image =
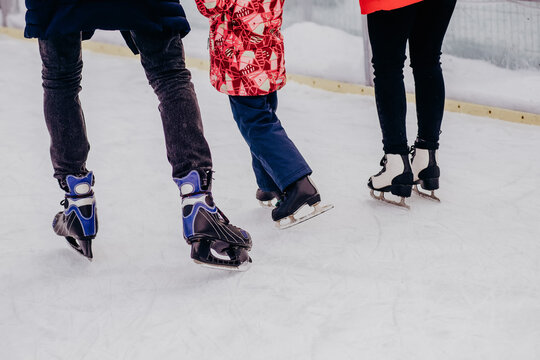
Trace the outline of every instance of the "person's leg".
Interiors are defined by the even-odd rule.
[[[247,252],[251,249],[252,241],[248,232],[231,224],[214,202],[211,190],[212,178],[212,163],[210,151],[204,135],[200,112],[190,73],[185,67],[183,44],[180,36],[168,33],[152,34],[132,31],[133,40],[141,54],[141,61],[149,81],[160,102],[159,108],[163,124],[168,158],[173,170],[173,179],[178,187],[182,198],[182,217],[184,238],[191,247],[191,257],[195,262],[210,267],[232,270],[246,270],[252,262]],[[215,251],[221,256],[214,256]]]
[[[54,37],[47,40],[39,40],[39,48],[43,66],[42,73],[44,96],[44,116],[51,140],[50,153],[54,171],[54,177],[61,181],[68,175],[84,175],[88,173],[85,165],[90,147],[87,137],[84,117],[78,95],[81,90],[80,82],[83,64],[81,53],[81,40],[80,33]]]
[[[277,95],[275,92],[268,95],[260,96],[229,96],[233,116],[238,125],[240,131],[253,154],[276,185],[283,191],[291,184],[303,177],[312,173],[312,171],[294,144],[287,135],[275,113],[277,106]],[[262,181],[264,186],[264,176],[257,179]]]
[[[391,11],[378,11],[367,15],[369,36],[373,55],[372,61],[374,68],[375,95],[378,114],[383,137],[383,149],[385,153],[400,154],[406,154],[408,150],[406,131],[406,102],[405,89],[403,81],[403,68],[406,57],[405,53],[407,40],[416,14],[416,4]]]
[[[183,44],[180,36],[167,33],[150,34],[141,32],[132,32],[133,39],[141,55],[141,61],[149,81],[160,102],[159,108],[163,124],[168,159],[172,167],[173,177],[181,178],[188,174],[191,170],[196,169],[200,172],[210,171],[212,167],[210,149],[204,136],[202,122],[199,107],[190,72],[185,66]]]
[[[53,223],[53,229],[57,235],[63,236],[76,251],[91,260],[93,256],[92,251],[92,241],[98,232],[98,223],[95,198],[92,189],[94,181],[93,173],[88,171],[85,165],[89,149],[89,144],[87,138],[84,117],[78,95],[81,89],[80,84],[83,64],[81,54],[81,35],[77,33],[68,35],[53,37],[47,40],[39,40],[39,48],[43,65],[42,75],[44,92],[44,116],[51,139],[50,153],[54,169],[54,176],[58,179],[60,186],[65,192],[65,198],[62,202],[64,210],[56,214]]]
[[[419,4],[416,20],[411,31],[409,42],[411,62],[415,81],[416,103],[418,126],[418,137],[416,147],[432,150],[438,149],[438,143],[444,109],[445,95],[445,89],[443,75],[440,63],[440,57],[443,40],[457,0],[425,0]]]
[[[252,166],[255,176],[258,188],[266,192],[281,192],[281,191],[272,178],[265,169],[262,164],[255,155],[256,154],[251,153],[252,157]]]

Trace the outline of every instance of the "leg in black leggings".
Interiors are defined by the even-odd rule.
[[[367,16],[369,34],[373,55],[372,62],[375,70],[374,74],[375,94],[377,108],[383,139],[383,149],[385,153],[402,154],[408,154],[405,118],[406,118],[406,99],[403,78],[403,71],[407,41],[415,20],[418,3],[406,7],[390,11],[378,11]]]
[[[425,0],[419,4],[415,21],[409,37],[409,45],[411,62],[415,83],[416,105],[418,124],[418,132],[417,147],[433,150],[438,148],[439,137],[444,110],[445,92],[444,81],[440,61],[441,50],[444,37],[457,0]]]

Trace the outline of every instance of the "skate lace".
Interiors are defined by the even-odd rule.
[[[238,232],[242,232],[243,230],[243,229],[232,224],[231,224],[229,220],[221,210],[216,206],[217,211],[220,216],[222,219],[225,225],[229,226],[228,227],[236,229]]]
[[[412,145],[410,148],[409,154],[412,156],[413,159],[415,157],[416,149],[415,145]]]
[[[285,191],[283,192],[277,196],[277,200],[275,205],[276,209],[278,207],[287,200],[288,196],[287,192]]]
[[[230,221],[229,220],[221,210],[216,206],[216,210],[217,208],[218,213],[226,225],[228,225],[232,226],[236,228],[238,228],[231,224],[230,225]]]

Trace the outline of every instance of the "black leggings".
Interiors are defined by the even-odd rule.
[[[380,124],[383,137],[383,149],[385,153],[404,154],[408,152],[406,129],[406,100],[403,73],[407,39],[409,43],[409,50],[415,83],[416,105],[418,124],[417,146],[428,149],[437,149],[444,108],[445,91],[440,59],[442,43],[457,0],[425,0],[421,2],[392,11],[378,11],[368,15],[368,27],[373,56],[375,95]]]

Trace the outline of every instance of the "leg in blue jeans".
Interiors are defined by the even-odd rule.
[[[269,174],[265,169],[263,165],[253,153],[251,153],[252,159],[252,166],[259,189],[269,192],[280,192],[282,191]]]
[[[290,185],[301,178],[312,173],[312,171],[294,144],[289,138],[276,115],[277,103],[277,92],[261,96],[229,96],[233,116],[243,137],[249,146],[253,159],[252,165],[256,176],[258,186],[265,191],[276,191],[276,185],[281,192]]]

